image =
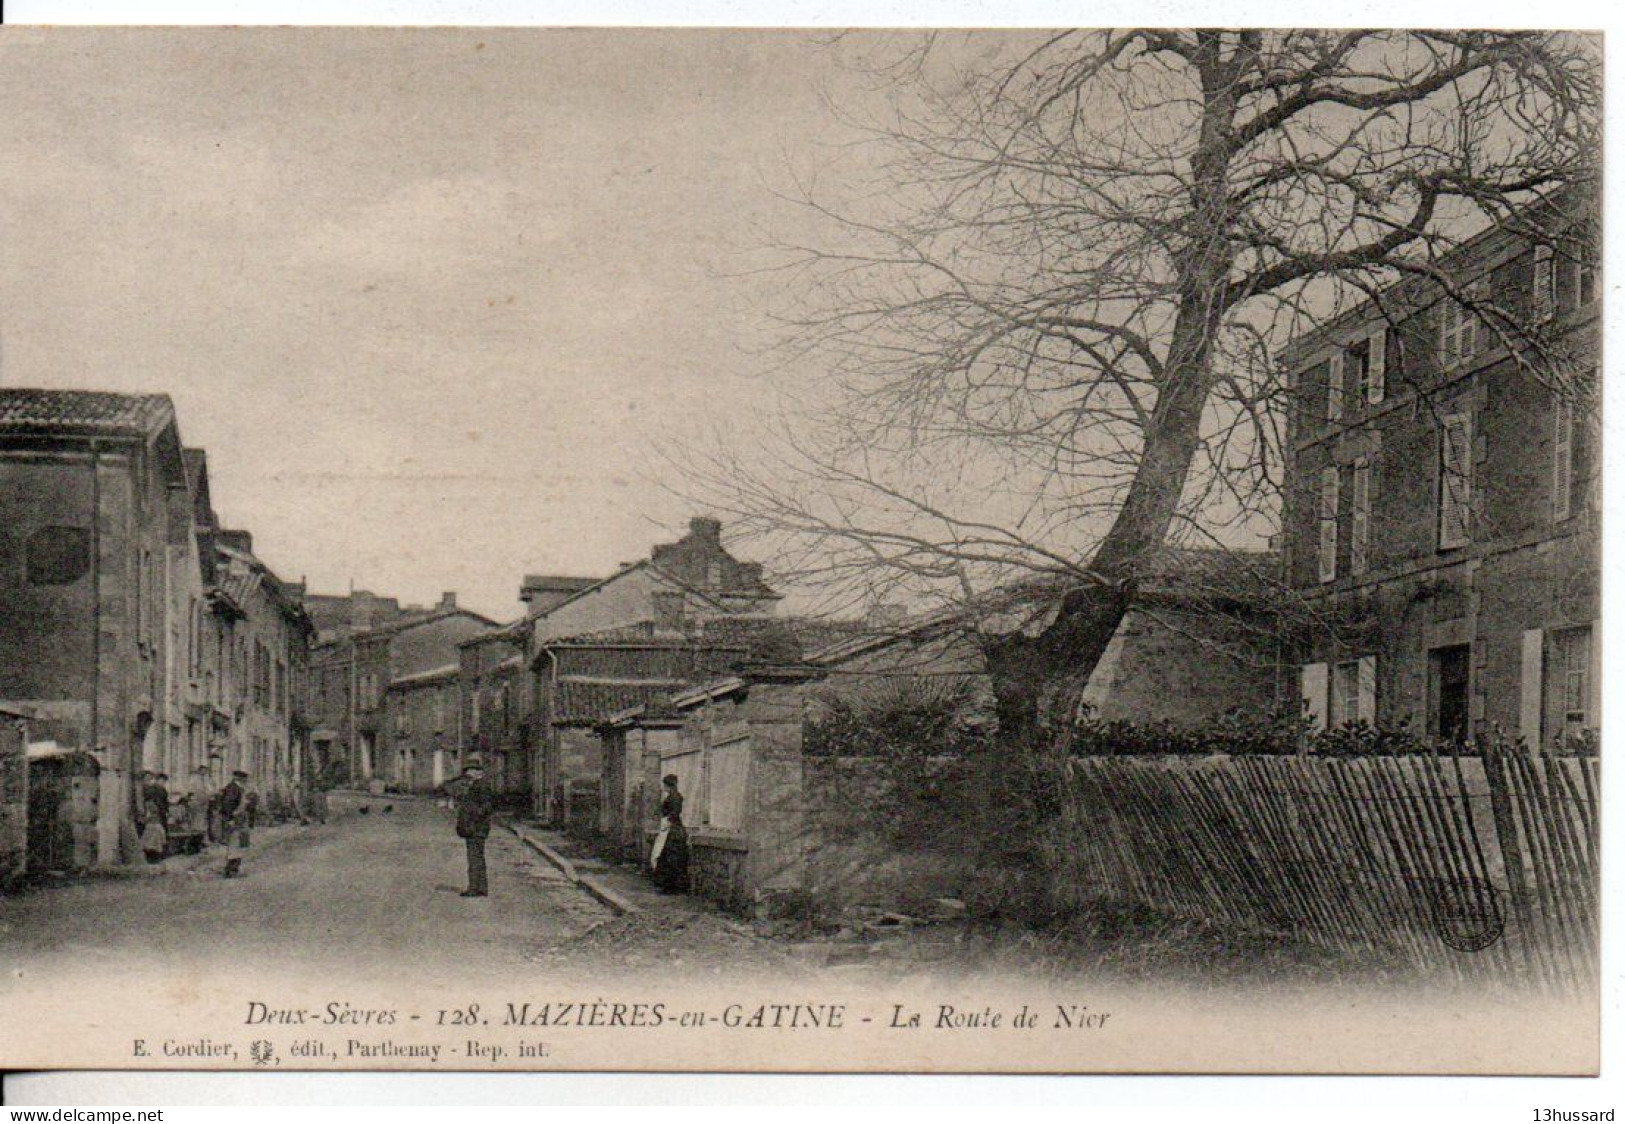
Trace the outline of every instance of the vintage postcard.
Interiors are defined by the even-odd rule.
[[[0,28],[0,984],[0,1066],[156,1070],[596,1070],[1589,1074],[1598,1070],[1602,37],[1574,31],[1218,30],[227,29]]]

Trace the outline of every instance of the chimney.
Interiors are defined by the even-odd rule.
[[[355,591],[351,593],[350,617],[351,629],[361,631],[371,629],[375,622],[375,611],[374,596],[368,591]]]
[[[722,525],[720,520],[707,517],[695,517],[690,519],[689,525],[690,537],[700,540],[720,545],[720,540]]]
[[[587,577],[527,574],[523,579],[519,598],[527,605],[527,615],[534,616],[544,614],[582,590],[596,583],[598,579]]]
[[[453,591],[447,591],[442,593],[437,608],[442,611],[455,609],[457,606],[457,594]]]

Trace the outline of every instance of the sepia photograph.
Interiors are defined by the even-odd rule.
[[[0,26],[0,1062],[11,1069],[1592,1075],[1600,1068],[1603,35],[1580,30],[102,27]]]

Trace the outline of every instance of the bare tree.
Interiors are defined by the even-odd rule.
[[[876,175],[829,200],[818,177],[799,176],[794,194],[823,223],[823,237],[791,245],[780,269],[785,369],[807,378],[802,400],[768,452],[715,451],[690,468],[707,502],[778,541],[778,564],[838,596],[876,599],[901,589],[972,600],[1017,573],[1067,576],[1080,586],[1039,646],[1081,686],[1119,622],[1144,561],[1168,543],[1237,543],[1270,527],[1277,515],[1284,382],[1274,354],[1286,340],[1409,275],[1472,304],[1537,363],[1542,339],[1489,300],[1455,290],[1436,262],[1480,228],[1529,214],[1528,204],[1594,175],[1600,91],[1595,44],[1579,36],[1544,32],[1246,31],[1081,31],[1005,40],[996,58],[949,65],[933,38],[872,72],[890,91],[891,116],[865,125],[867,141],[885,152]]]

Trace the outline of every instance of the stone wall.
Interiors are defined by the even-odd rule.
[[[1234,708],[1265,712],[1277,701],[1275,634],[1260,620],[1168,606],[1153,605],[1128,611],[1092,675],[1082,698],[1102,720],[1171,721],[1187,725],[1215,718]]]

